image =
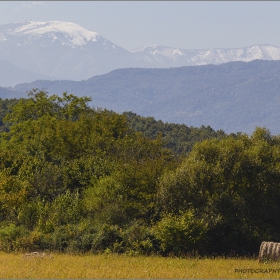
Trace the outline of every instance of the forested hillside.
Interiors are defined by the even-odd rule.
[[[7,114],[11,112],[11,108],[20,100],[18,99],[0,99],[0,132],[9,131],[9,128],[10,124],[6,122],[4,122],[4,119]]]
[[[183,256],[194,251],[202,255],[232,254],[245,255],[257,253],[262,240],[280,240],[280,196],[280,138],[261,128],[257,128],[251,136],[243,133],[226,135],[222,130],[216,132],[209,127],[193,128],[160,122],[150,118],[146,119],[131,112],[120,114],[111,111],[89,107],[90,98],[80,97],[65,93],[61,96],[49,95],[43,91],[33,90],[28,98],[17,100],[1,100],[2,114],[6,127],[0,134],[0,250],[11,251],[49,250],[67,252],[110,252],[130,254],[151,254]]]
[[[164,146],[172,150],[177,154],[185,154],[190,152],[195,143],[200,142],[207,139],[218,138],[222,138],[226,136],[226,133],[222,130],[216,131],[209,126],[201,126],[200,128],[194,127],[190,127],[184,124],[179,124],[163,122],[152,117],[146,117],[140,116],[132,112],[124,112],[123,115],[127,116],[128,125],[132,130],[142,132],[144,136],[154,140],[158,135],[161,135],[163,142]]]
[[[195,143],[200,142],[207,139],[216,138],[221,138],[227,136],[223,130],[214,131],[210,126],[202,126],[199,128],[194,127],[190,127],[184,124],[165,123],[160,120],[156,120],[152,117],[146,117],[140,116],[132,112],[124,112],[123,114],[127,120],[128,127],[134,131],[137,131],[143,133],[143,135],[151,139],[155,139],[159,134],[162,138],[164,147],[169,148],[177,154],[185,154],[191,151],[192,148]],[[11,108],[20,100],[18,99],[0,99],[0,131],[8,131],[10,123],[4,123],[3,119],[8,112],[11,112]]]

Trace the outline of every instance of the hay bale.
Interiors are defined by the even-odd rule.
[[[261,244],[259,252],[259,262],[261,262],[267,260],[276,261],[280,259],[280,243],[272,242],[265,242],[265,241],[261,243]]]
[[[23,256],[28,257],[41,257],[42,258],[46,256],[47,255],[43,252],[44,253],[38,252],[33,252],[31,253],[27,253]]]

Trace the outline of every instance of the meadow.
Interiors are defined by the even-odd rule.
[[[150,256],[132,256],[112,254],[86,255],[50,254],[43,257],[37,256],[26,256],[26,254],[6,253],[1,252],[0,255],[0,278],[27,279],[43,279],[47,278],[56,279],[61,279],[65,278],[70,279],[91,279],[95,278],[112,279],[133,279],[137,278],[146,279],[157,278],[166,279],[170,278],[177,279],[189,278],[193,279],[214,278],[260,279],[276,278],[280,277],[280,270],[279,263],[259,263],[257,259],[241,258],[182,258]]]

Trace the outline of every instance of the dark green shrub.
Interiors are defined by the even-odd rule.
[[[121,232],[121,229],[116,225],[103,224],[97,231],[95,235],[94,236],[92,243],[92,251],[95,252],[104,252],[105,250],[109,251],[113,251],[116,250],[121,253],[122,249],[118,247],[120,246],[119,245],[123,240]]]
[[[137,254],[143,254],[148,255],[156,251],[156,241],[154,236],[151,231],[150,227],[147,226],[143,221],[139,220],[136,220],[126,226],[122,232],[123,240],[123,244],[125,252],[131,253],[133,252]]]
[[[21,237],[16,240],[16,247],[21,251],[25,251],[29,252],[43,250],[50,249],[50,247],[51,239],[49,234],[45,234],[41,232],[37,231],[33,231],[26,235]]]

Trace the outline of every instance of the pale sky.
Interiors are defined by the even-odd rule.
[[[0,1],[0,25],[28,20],[39,21],[49,21],[53,20],[73,22],[91,31],[96,32],[114,43],[128,50],[150,45],[159,45],[189,49],[218,48],[233,48],[246,47],[258,44],[269,44],[280,47],[280,1],[274,1]]]

